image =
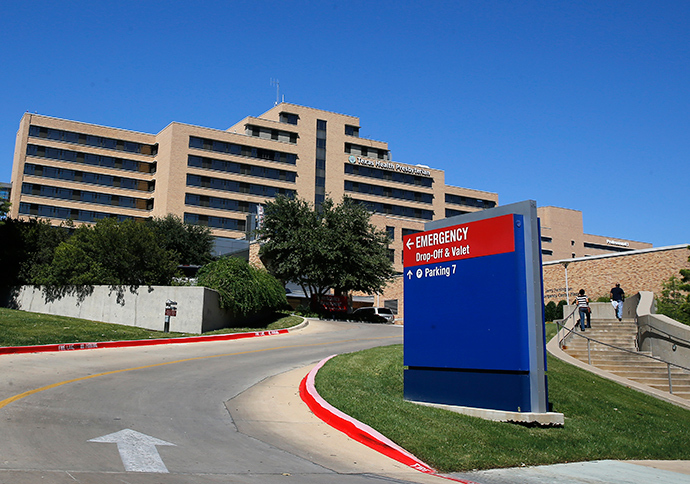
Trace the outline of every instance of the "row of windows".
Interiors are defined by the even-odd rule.
[[[140,220],[144,220],[144,218],[125,216],[87,210],[80,210],[29,203],[20,203],[19,212],[22,215],[67,220],[72,220],[80,222],[95,222],[101,219],[112,217],[119,221],[123,221],[129,219]]]
[[[297,155],[293,153],[289,153],[237,144],[190,136],[189,147],[194,148],[208,150],[223,153],[227,153],[240,156],[244,156],[296,165]]]
[[[270,198],[274,198],[279,195],[283,195],[291,197],[295,195],[295,190],[248,183],[189,174],[187,177],[187,186],[200,187],[226,191],[253,195]]]
[[[151,145],[118,139],[90,135],[86,134],[31,125],[29,128],[29,136],[49,139],[53,140],[103,148],[147,155],[157,155],[158,144]]]
[[[135,209],[150,210],[153,208],[153,199],[146,200],[130,197],[78,190],[28,183],[22,183],[22,194],[76,201]]]
[[[190,224],[206,226],[212,228],[213,228],[246,232],[246,220],[239,220],[221,217],[201,215],[184,212],[184,222]]]
[[[590,243],[585,242],[583,247],[593,249],[602,250],[610,252],[626,252],[634,249],[628,247],[624,247],[607,245],[602,244]]]
[[[327,121],[325,120],[317,119],[316,126],[316,139],[315,162],[315,183],[314,181],[315,193],[314,203],[317,208],[324,204],[326,193],[325,189],[326,181],[326,151],[327,129]]]
[[[155,181],[148,181],[107,175],[59,168],[47,166],[38,165],[27,163],[24,167],[24,174],[33,176],[64,180],[97,185],[150,192],[154,191],[155,185]]]
[[[345,152],[349,154],[362,156],[363,157],[369,157],[378,159],[383,160],[390,160],[390,152],[387,150],[370,147],[349,143],[345,143]]]
[[[427,220],[432,220],[434,212],[429,210],[386,204],[361,200],[353,199],[355,201],[363,204],[371,211],[377,213]]]
[[[26,155],[31,156],[76,163],[82,163],[94,166],[146,173],[155,173],[156,169],[156,162],[148,163],[125,159],[101,155],[86,153],[28,144]]]
[[[298,135],[297,133],[274,129],[254,125],[246,124],[245,133],[250,136],[256,137],[295,144],[297,143]]]
[[[471,212],[460,210],[458,210],[446,208],[445,211],[445,217],[447,218],[465,214],[469,213]]]
[[[198,206],[223,210],[250,213],[256,213],[259,204],[246,201],[213,197],[187,193],[185,197],[185,205]]]
[[[386,170],[347,163],[344,170],[346,174],[350,174],[396,182],[425,187],[431,187],[433,183],[433,179],[431,178],[407,174],[395,171]]]
[[[219,160],[191,155],[188,155],[188,166],[192,167],[208,169],[226,172],[284,181],[295,182],[296,178],[296,172],[275,169],[228,161]]]
[[[433,202],[433,195],[428,193],[423,193],[382,186],[356,182],[345,180],[344,187],[346,191],[354,192],[386,197],[412,201],[423,203],[432,204]]]
[[[495,201],[479,199],[468,197],[451,194],[446,193],[445,198],[445,202],[449,204],[461,205],[474,207],[486,209],[495,207],[496,203]]]

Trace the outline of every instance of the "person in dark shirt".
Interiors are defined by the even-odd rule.
[[[623,290],[620,286],[620,283],[616,283],[614,288],[611,289],[610,294],[611,299],[614,309],[615,314],[619,321],[623,320],[622,319],[623,307],[623,303],[625,298],[625,294]]]

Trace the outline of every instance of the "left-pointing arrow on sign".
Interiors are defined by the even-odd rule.
[[[155,446],[176,446],[174,444],[152,437],[130,429],[125,429],[118,432],[89,440],[91,442],[116,443],[123,463],[126,471],[133,472],[169,473],[159,454]]]

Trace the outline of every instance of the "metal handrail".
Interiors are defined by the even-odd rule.
[[[641,325],[638,324],[641,330],[643,327],[647,327],[660,333],[664,335],[670,339],[670,340],[674,340],[679,342],[684,343],[690,346],[690,341],[684,339],[677,336],[673,335],[654,326],[648,323],[644,323]]]
[[[684,366],[669,362],[654,356],[648,355],[599,341],[595,339],[576,332],[566,327],[564,323],[562,326],[560,321],[556,321],[558,328],[558,334],[560,334],[561,327],[568,332],[567,336],[559,340],[559,346],[562,350],[563,345],[562,344],[565,339],[574,335],[587,339],[588,364],[592,367],[591,360],[591,342],[593,342],[618,350],[666,364],[667,368],[669,387],[669,393],[673,394],[671,371],[671,366],[679,368],[683,370],[690,371],[690,368],[684,367]],[[575,312],[574,310],[568,317],[561,321],[567,321]]]

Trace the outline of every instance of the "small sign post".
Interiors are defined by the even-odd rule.
[[[176,316],[177,308],[177,302],[172,300],[168,299],[165,304],[165,315],[164,332],[169,332],[170,328],[170,316]]]

